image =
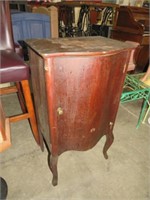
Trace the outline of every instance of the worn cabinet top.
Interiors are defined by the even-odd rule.
[[[46,39],[30,39],[26,40],[27,45],[43,57],[46,57],[51,54],[51,56],[70,55],[86,55],[97,54],[99,55],[112,54],[116,52],[135,48],[134,44],[123,42],[99,36],[95,36],[93,37],[86,37],[66,38]]]

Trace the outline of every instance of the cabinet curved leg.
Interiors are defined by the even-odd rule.
[[[49,152],[48,157],[48,164],[51,171],[53,175],[52,184],[54,186],[56,186],[58,183],[58,175],[57,168],[58,156],[52,156]]]
[[[114,137],[112,132],[106,135],[106,140],[103,150],[103,152],[105,159],[108,159],[107,151],[113,142],[114,141]]]

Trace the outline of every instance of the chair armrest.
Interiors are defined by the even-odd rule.
[[[15,52],[22,58],[24,57],[23,53],[23,49],[22,49],[21,45],[17,44],[19,43],[14,43],[15,48]]]

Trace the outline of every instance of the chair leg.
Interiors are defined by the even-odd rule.
[[[148,108],[145,115],[143,120],[142,123],[145,123],[147,117],[149,112],[150,112],[150,105],[149,103]]]
[[[25,80],[21,81],[22,90],[24,95],[24,96],[27,109],[27,111],[29,114],[29,119],[30,123],[33,133],[35,139],[38,145],[40,145],[40,138],[38,130],[37,125],[35,114],[32,100],[30,89],[28,80]]]
[[[9,118],[6,118],[5,113],[4,115],[4,111],[0,100],[0,152],[1,152],[5,150],[11,146],[10,131],[10,125]]]
[[[27,111],[25,104],[24,98],[22,93],[22,89],[20,85],[20,82],[16,82],[15,85],[16,83],[17,93],[18,97],[23,114],[24,113],[28,112]]]
[[[146,99],[143,100],[143,102],[140,114],[137,125],[136,124],[136,128],[140,128],[139,127],[141,123],[142,121],[143,123],[143,119],[145,115],[143,114],[145,114],[147,109],[146,108],[148,103],[148,99],[147,101],[148,97],[147,95]]]

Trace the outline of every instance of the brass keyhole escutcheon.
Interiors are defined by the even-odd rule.
[[[110,122],[109,124],[110,128],[111,130],[113,126],[113,122]]]
[[[57,110],[58,115],[62,115],[63,113],[63,109],[60,107],[58,107]]]

